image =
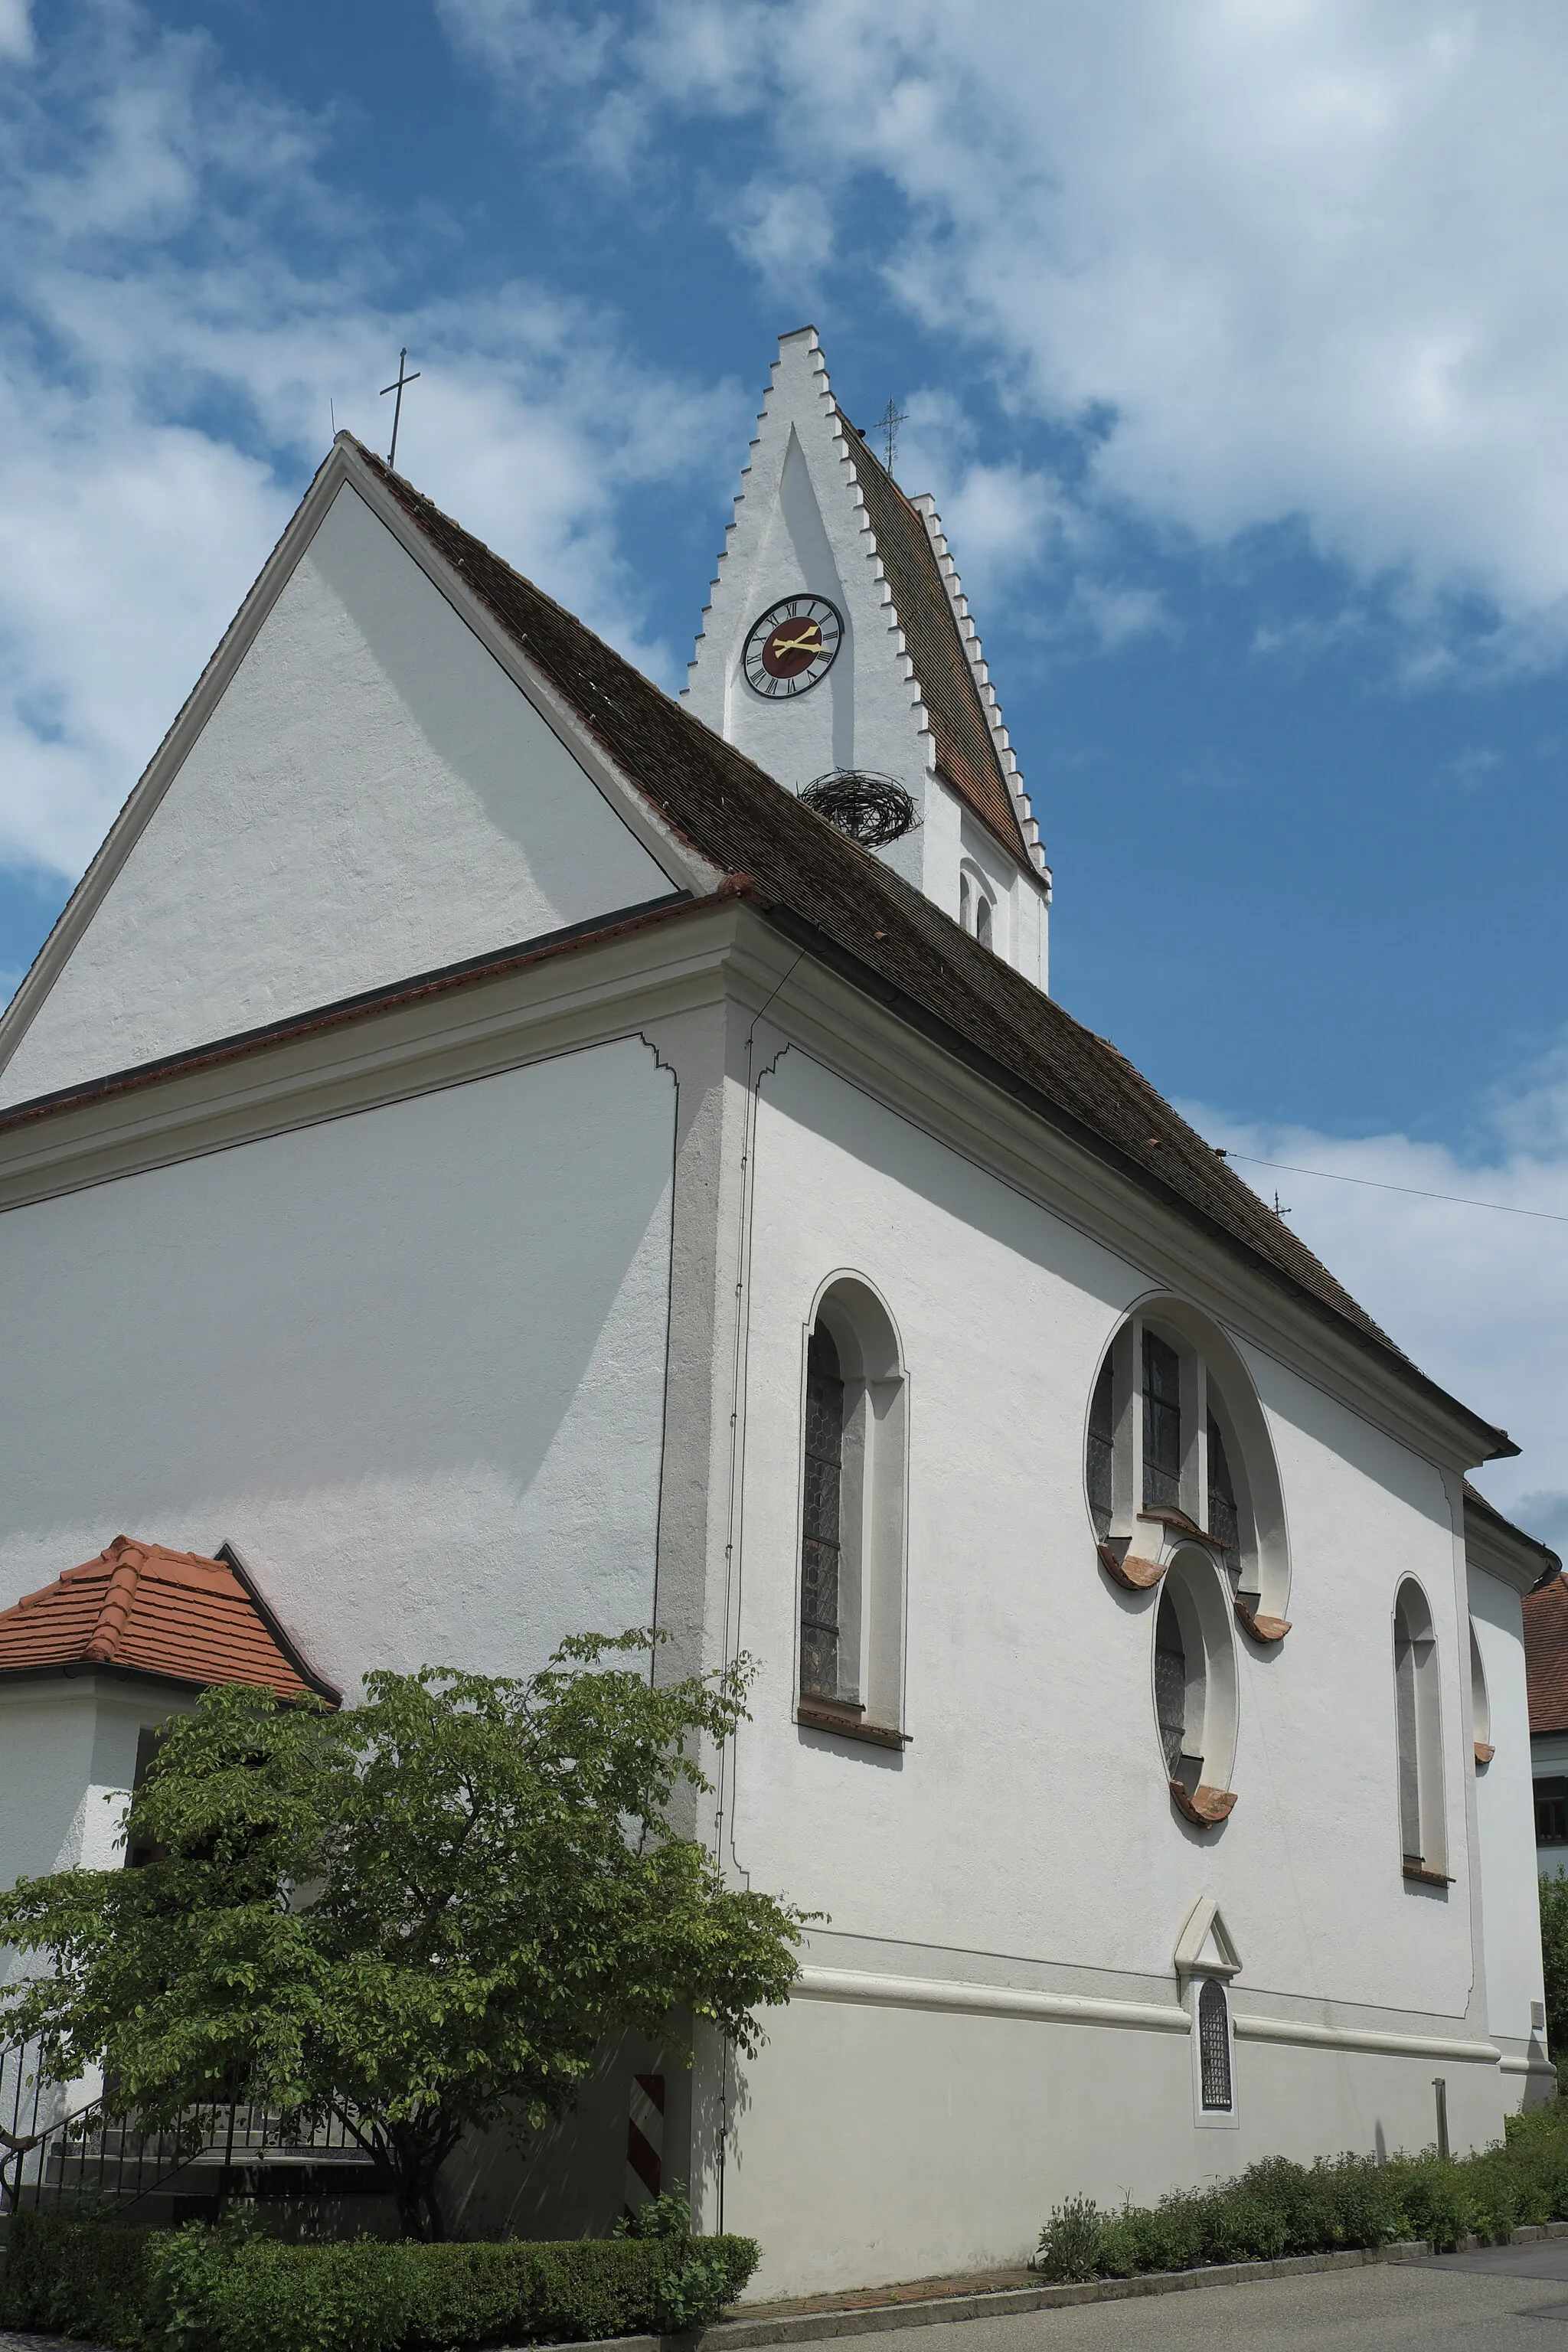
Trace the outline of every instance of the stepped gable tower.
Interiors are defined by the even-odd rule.
[[[836,403],[815,328],[784,335],[682,698],[706,722],[795,792],[847,771],[892,778],[909,794],[915,822],[875,854],[1041,988],[1047,988],[1050,879],[1040,835],[933,499],[906,496]]]

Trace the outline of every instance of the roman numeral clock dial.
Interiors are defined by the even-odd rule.
[[[842,642],[843,621],[837,608],[826,599],[804,593],[774,604],[755,621],[748,635],[743,655],[743,670],[749,687],[763,698],[789,698],[814,687],[832,666]]]

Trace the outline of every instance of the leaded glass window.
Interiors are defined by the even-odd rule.
[[[1114,1433],[1112,1363],[1109,1355],[1095,1387],[1090,1407],[1086,1467],[1089,1501],[1097,1535],[1102,1541],[1108,1534],[1113,1515],[1113,1475]]]
[[[1178,1779],[1185,1731],[1187,1671],[1184,1647],[1176,1611],[1168,1593],[1163,1593],[1156,1623],[1155,1641],[1155,1696],[1158,1727],[1169,1780]]]
[[[1180,1361],[1175,1349],[1151,1331],[1145,1331],[1143,1338],[1144,1469],[1144,1507],[1179,1507],[1182,1443],[1180,1399]]]
[[[801,1687],[804,1695],[837,1699],[839,1685],[842,1482],[845,1387],[837,1351],[830,1333],[820,1323],[813,1331],[808,1349],[805,1423],[801,1614]]]
[[[1402,1849],[1404,1860],[1419,1864],[1424,1857],[1419,1780],[1416,1675],[1416,1643],[1413,1639],[1403,1606],[1395,1621],[1395,1679],[1399,1805]]]
[[[1208,2112],[1230,2112],[1233,2105],[1230,2051],[1226,1998],[1223,1985],[1212,1978],[1205,1980],[1199,1995],[1198,2011],[1199,2048],[1202,2108]]]
[[[1208,1531],[1233,1555],[1239,1551],[1239,1519],[1234,1484],[1218,1424],[1211,1412],[1207,1422]]]

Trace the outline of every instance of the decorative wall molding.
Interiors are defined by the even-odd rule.
[[[793,1997],[885,2006],[1037,2019],[1184,2033],[1192,2031],[1188,2011],[1175,2003],[1157,2004],[1062,1994],[1016,1988],[879,1974],[806,1964],[802,1967]]]
[[[1234,2013],[1231,2027],[1237,2038],[1397,2056],[1426,2058],[1506,2065],[1497,2046],[1489,2042],[1317,2025],[1297,2021],[1247,2013]]]

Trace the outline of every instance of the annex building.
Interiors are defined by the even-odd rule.
[[[1440,2093],[1456,2147],[1497,2137],[1506,2111],[1548,2093],[1521,1603],[1558,1565],[1465,1483],[1509,1438],[1423,1373],[1131,1066],[1047,992],[1050,884],[1037,821],[937,512],[903,492],[840,411],[814,331],[784,338],[683,699],[675,701],[343,434],[0,1024],[0,1878],[115,1857],[113,1821],[152,1727],[213,1678],[351,1693],[373,1666],[531,1671],[566,1632],[658,1623],[679,1670],[755,1658],[752,1719],[721,1757],[703,1831],[735,1876],[826,1914],[757,2063],[704,2045],[689,2075],[645,2045],[608,2053],[593,2096],[526,2166],[499,2137],[454,2158],[447,2193],[459,2231],[605,2229],[625,2197],[629,2108],[712,2224],[762,2239],[761,2293],[805,2292],[1017,2258],[1062,2195],[1144,2199],[1261,2158],[1429,2144]]]

